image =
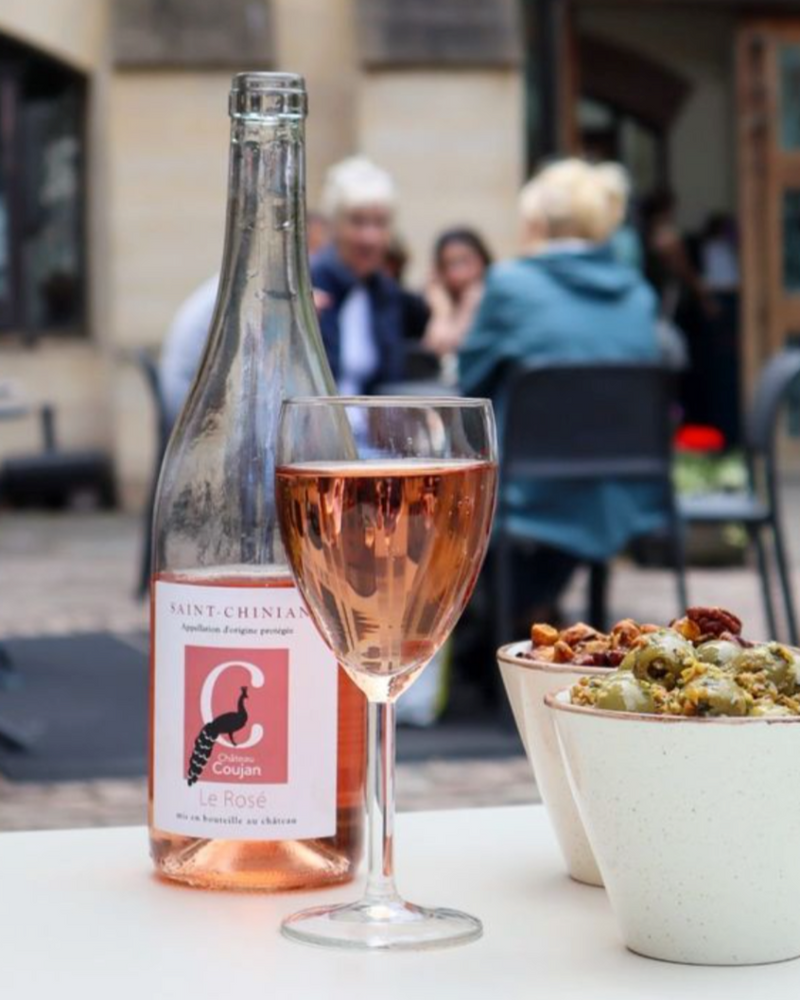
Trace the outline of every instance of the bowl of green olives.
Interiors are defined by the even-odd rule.
[[[800,652],[779,643],[747,643],[737,634],[704,634],[695,642],[674,628],[655,630],[640,638],[615,670],[588,674],[564,690],[546,696],[568,779],[625,943],[638,954],[669,961],[709,965],[761,964],[800,957],[800,867],[797,863],[800,810]]]

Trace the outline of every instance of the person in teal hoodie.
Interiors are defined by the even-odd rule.
[[[625,205],[609,187],[607,171],[581,160],[569,159],[547,165],[523,190],[520,200],[526,243],[521,257],[495,265],[488,273],[483,300],[459,356],[460,384],[464,394],[490,396],[502,427],[506,379],[515,362],[567,363],[652,362],[658,359],[655,293],[637,271],[616,260],[608,241],[624,217]],[[503,483],[510,502],[512,527],[536,544],[530,553],[518,553],[515,577],[519,604],[515,611],[518,627],[529,626],[532,616],[553,614],[556,600],[578,564],[606,560],[619,552],[629,540],[658,528],[663,521],[663,500],[652,484],[607,481],[576,489],[573,482]]]

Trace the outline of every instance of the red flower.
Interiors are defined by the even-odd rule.
[[[675,446],[678,450],[694,452],[719,452],[725,449],[725,438],[721,431],[715,427],[706,425],[686,424],[677,431],[675,438]]]

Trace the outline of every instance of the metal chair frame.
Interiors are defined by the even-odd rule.
[[[778,576],[782,594],[789,642],[798,646],[798,631],[792,584],[780,513],[781,508],[777,472],[777,431],[778,419],[790,391],[800,377],[800,349],[788,348],[775,355],[765,366],[756,385],[752,405],[745,419],[745,449],[750,491],[743,497],[742,519],[732,518],[719,498],[712,496],[698,500],[688,500],[678,508],[685,524],[723,524],[735,520],[743,524],[756,553],[768,630],[772,639],[778,636],[778,631],[768,555],[763,534],[766,529],[771,533]]]

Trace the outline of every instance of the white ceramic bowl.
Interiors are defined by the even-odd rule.
[[[708,965],[744,965],[782,961],[800,954],[800,718],[686,718],[620,713],[570,705],[568,690],[545,698],[554,719],[570,782],[626,946],[639,954],[668,961]]]
[[[602,879],[585,833],[568,782],[551,715],[543,704],[545,695],[575,683],[580,677],[595,673],[608,673],[610,669],[548,663],[522,658],[519,653],[530,650],[530,642],[519,642],[502,647],[497,654],[498,663],[519,732],[571,877],[577,881],[602,887]]]

